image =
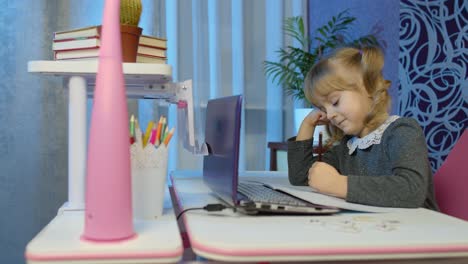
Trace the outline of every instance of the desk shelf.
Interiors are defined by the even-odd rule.
[[[98,61],[32,61],[28,62],[28,72],[51,76],[62,77],[67,84],[69,96],[68,139],[68,175],[69,179],[68,202],[61,208],[65,210],[82,210],[84,206],[84,200],[86,153],[86,131],[87,126],[86,117],[86,98],[93,96],[98,66]],[[178,133],[179,137],[183,142],[185,148],[195,154],[206,153],[205,144],[199,144],[195,139],[194,109],[191,80],[176,84],[172,82],[172,69],[170,65],[164,64],[136,63],[123,63],[123,70],[128,98],[149,99],[162,99],[171,103],[184,102],[185,108],[178,108],[178,130],[183,132]]]
[[[68,85],[69,98],[68,149],[68,176],[69,180],[68,189],[68,201],[60,210],[84,210],[84,199],[86,171],[86,146],[87,142],[86,138],[87,124],[86,119],[87,109],[86,98],[93,94],[97,70],[98,72],[98,61],[30,61],[28,64],[28,72],[50,75],[63,78]],[[148,90],[149,87],[153,87],[159,85],[163,87],[172,80],[172,70],[169,65],[159,64],[123,63],[123,70],[126,86],[131,87],[125,90],[130,97],[140,98],[151,95],[161,94],[160,89],[154,89]],[[167,93],[165,97],[174,96],[174,93]]]
[[[136,221],[134,225],[137,237],[120,243],[111,243],[107,245],[87,242],[80,239],[84,224],[84,213],[87,143],[86,137],[87,125],[86,118],[87,106],[86,99],[93,96],[98,68],[98,61],[29,61],[27,72],[58,77],[62,77],[68,89],[68,115],[68,200],[59,210],[57,215],[28,245],[26,249],[26,258],[29,263],[66,263],[71,261],[78,263],[114,262],[119,263],[139,263],[176,262],[181,258],[183,249],[175,217],[172,211],[164,213],[162,217],[153,221],[140,222]],[[179,84],[172,83],[172,69],[170,65],[162,64],[132,63],[123,63],[123,70],[125,81],[127,97],[142,99],[162,99],[175,104],[180,100],[184,101],[187,111],[192,114],[186,119],[192,122],[185,126],[189,134],[194,131],[193,126],[193,104],[190,81]]]
[[[61,77],[82,76],[94,80],[98,69],[98,61],[54,61],[43,60],[39,61],[28,61],[28,72],[37,73],[48,74]],[[125,76],[126,85],[136,83],[140,83],[140,81],[147,82],[154,82],[162,84],[172,81],[172,69],[170,65],[164,64],[138,63],[123,63],[123,72]]]
[[[127,94],[128,98],[147,99],[171,99],[175,94],[174,86],[171,85],[172,79],[172,69],[170,65],[164,64],[134,63],[123,63],[123,70]],[[98,68],[98,61],[30,61],[28,64],[28,72],[37,73],[59,77],[63,77],[67,79],[73,77],[82,77],[86,82],[86,91],[88,96],[91,97],[93,93],[95,85],[96,75]]]

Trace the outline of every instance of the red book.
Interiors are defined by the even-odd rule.
[[[52,44],[52,50],[56,51],[61,50],[73,50],[99,47],[100,45],[100,41],[99,37],[95,36],[96,37],[91,37],[78,39],[64,40],[57,40],[59,41],[54,40]]]
[[[167,49],[167,40],[162,38],[158,38],[153,36],[143,35],[141,35],[139,39],[139,45],[145,46],[158,48],[163,49]]]
[[[166,57],[149,56],[147,55],[141,54],[137,54],[136,62],[139,63],[148,63],[165,64],[166,62]]]
[[[98,58],[99,54],[99,47],[96,47],[92,48],[77,49],[69,50],[64,50],[54,51],[54,59],[57,60],[77,59],[86,58],[91,58],[95,59]]]
[[[138,48],[137,52],[138,54],[142,54],[147,56],[166,57],[166,49],[157,48],[141,45],[139,45]]]
[[[66,40],[84,38],[95,37],[99,37],[101,34],[101,25],[96,25],[98,26],[92,26],[86,27],[67,30],[54,32],[54,36],[53,40],[55,41],[62,40]]]

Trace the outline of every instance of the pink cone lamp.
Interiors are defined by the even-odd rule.
[[[132,211],[131,176],[127,104],[122,65],[122,55],[119,24],[120,6],[120,0],[106,0],[105,3],[98,71],[96,79],[96,83],[90,128],[87,162],[87,170],[85,204],[85,226],[82,238],[86,240],[101,241],[118,241],[128,239],[135,235],[132,220]]]

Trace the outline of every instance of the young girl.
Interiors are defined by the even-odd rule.
[[[390,100],[388,92],[390,82],[382,77],[383,56],[379,48],[369,47],[361,50],[353,48],[341,48],[328,57],[321,60],[309,71],[305,81],[305,93],[307,98],[316,108],[303,121],[296,137],[288,140],[288,169],[290,182],[294,185],[308,185],[321,192],[343,198],[350,202],[376,206],[416,208],[421,207],[438,210],[434,197],[432,176],[425,139],[420,127],[414,119],[396,116],[389,116],[388,111]],[[315,126],[327,124],[332,135],[327,143],[328,151],[324,153],[321,161],[314,157],[312,144]]]

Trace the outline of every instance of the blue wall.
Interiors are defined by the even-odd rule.
[[[401,85],[399,91],[399,114],[406,116],[410,116],[417,119],[423,128],[428,145],[431,164],[434,171],[438,169],[464,131],[468,126],[468,49],[467,30],[468,18],[467,14],[468,6],[468,0],[439,0],[422,2],[418,1],[402,0],[400,8],[400,50],[399,59],[400,63],[399,76]]]

